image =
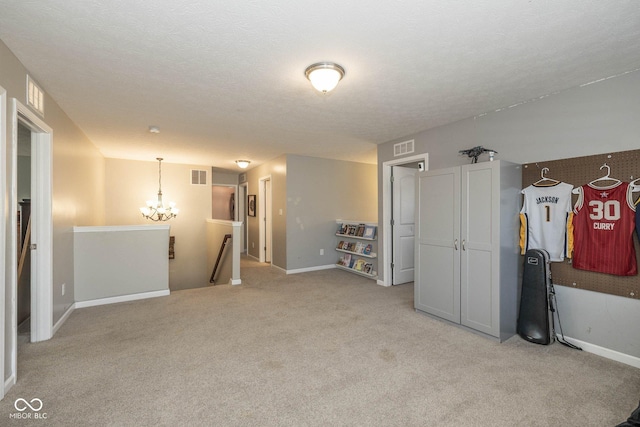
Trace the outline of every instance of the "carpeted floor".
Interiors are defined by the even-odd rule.
[[[226,285],[174,292],[167,297],[76,310],[51,341],[20,346],[18,381],[0,404],[0,425],[26,426],[343,426],[613,426],[627,418],[640,399],[640,372],[632,367],[558,345],[537,346],[515,337],[501,344],[414,312],[412,284],[384,289],[370,280],[335,269],[288,276],[276,270],[244,260],[241,286]],[[41,399],[47,419],[14,419],[14,403],[19,399]]]

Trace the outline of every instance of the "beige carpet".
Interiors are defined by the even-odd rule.
[[[243,285],[233,287],[226,285],[175,292],[168,297],[76,310],[52,340],[19,348],[19,381],[0,404],[0,425],[95,426],[459,426],[612,426],[626,419],[640,399],[640,372],[635,368],[559,345],[539,346],[515,337],[501,344],[414,312],[412,285],[385,288],[347,272],[331,270],[289,276],[245,260],[242,273]],[[9,419],[18,398],[42,400],[46,420]]]

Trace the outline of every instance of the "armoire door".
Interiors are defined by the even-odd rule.
[[[464,166],[462,170],[461,245],[461,301],[461,324],[479,331],[492,335],[499,334],[499,288],[499,266],[498,262],[499,250],[499,213],[500,195],[499,176],[500,170],[498,162],[486,162]]]
[[[456,323],[460,323],[460,240],[460,167],[417,173],[416,196],[416,250],[414,300],[415,308]]]

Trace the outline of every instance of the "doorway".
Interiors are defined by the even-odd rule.
[[[248,245],[248,236],[247,205],[248,189],[248,185],[245,181],[245,183],[239,185],[238,202],[238,216],[237,220],[242,222],[241,231],[241,239],[242,243],[241,252],[243,253],[247,253]]]
[[[17,239],[18,262],[17,273],[17,310],[18,344],[28,342],[30,338],[31,292],[31,252],[30,248],[31,242],[31,176],[32,172],[31,163],[32,159],[31,150],[32,131],[19,121],[18,125],[17,158],[17,193],[18,209],[16,217],[18,234]]]
[[[259,179],[259,193],[258,197],[259,213],[259,232],[260,254],[259,258],[260,262],[271,263],[272,259],[272,197],[271,176],[267,176]]]
[[[30,342],[36,342],[50,339],[53,332],[53,301],[52,236],[53,232],[52,209],[52,129],[35,114],[14,98],[10,104],[10,116],[7,121],[10,131],[11,141],[6,144],[7,157],[9,161],[5,176],[9,212],[4,216],[9,218],[6,237],[8,254],[6,254],[5,283],[6,288],[4,304],[5,309],[4,362],[5,393],[17,380],[18,273],[19,261],[19,236],[17,215],[18,207],[18,143],[19,126],[26,128],[30,134],[30,148],[31,152],[30,169],[30,188],[31,214],[30,229],[31,241],[27,249],[30,255]]]
[[[236,214],[237,209],[236,202],[236,197],[237,187],[235,186],[213,184],[211,188],[212,190],[212,219],[235,221],[237,217]]]
[[[382,241],[383,267],[382,285],[389,286],[412,282],[414,278],[414,227],[413,220],[414,216],[415,198],[414,188],[416,171],[428,169],[428,153],[385,162],[383,164],[383,215],[382,219],[383,229]]]

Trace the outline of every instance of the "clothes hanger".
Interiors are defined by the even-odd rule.
[[[636,183],[640,181],[640,177],[636,179],[631,181],[629,184],[632,193],[639,192],[640,192],[640,183]],[[635,206],[640,206],[640,196],[634,203]]]
[[[596,179],[590,182],[589,185],[591,185],[597,188],[595,185],[596,182],[605,181],[607,180],[615,182],[611,185],[617,185],[623,182],[618,179],[610,177],[610,166],[605,163],[600,167],[600,171],[601,170],[606,167],[607,171],[606,175]]]
[[[541,179],[532,184],[534,185],[532,186],[542,187],[546,187],[555,185],[560,183],[560,181],[550,178],[546,177],[545,174],[550,171],[547,167],[543,167],[541,171]]]
[[[587,184],[595,188],[601,188],[606,189],[603,187],[599,187],[594,184],[597,182],[609,180],[615,182],[605,187],[610,188],[619,184],[623,182],[618,179],[610,177],[610,166],[605,163],[600,167],[600,171],[604,168],[608,169],[607,170],[607,174],[603,176],[592,181]],[[582,187],[577,187],[572,190],[572,194],[580,194],[582,191]]]

